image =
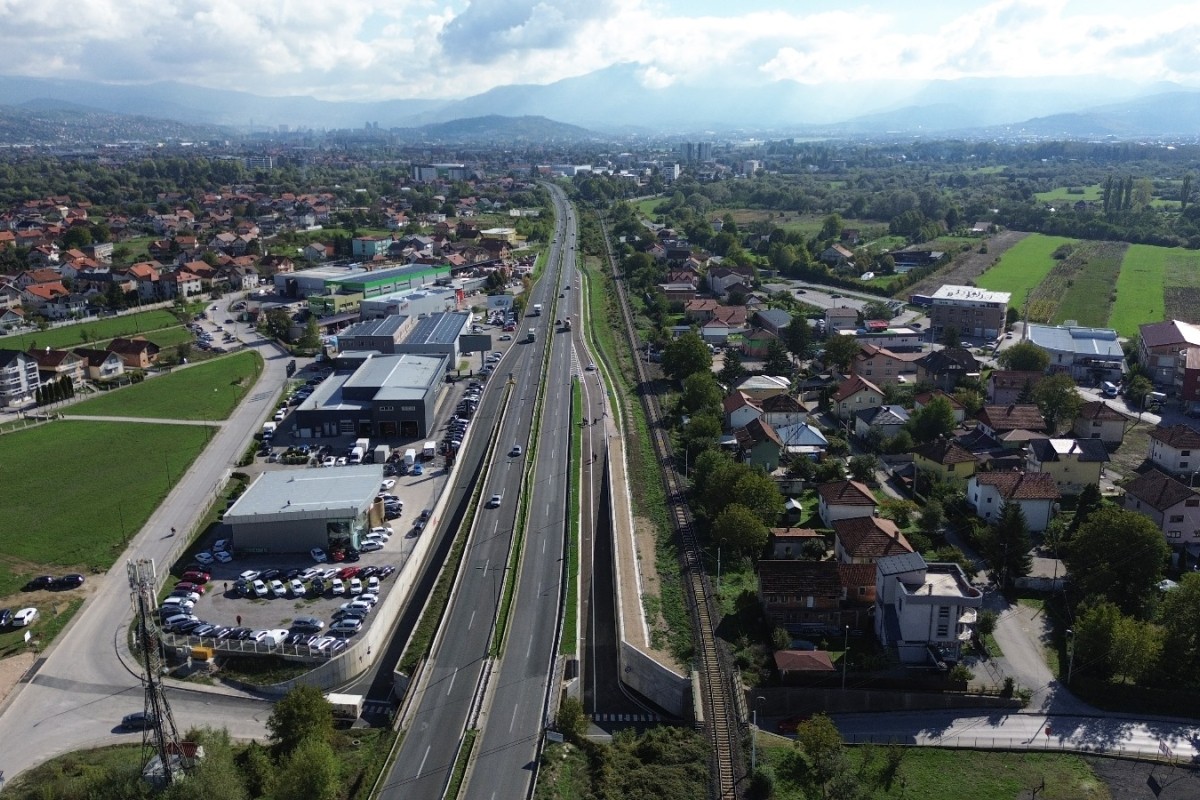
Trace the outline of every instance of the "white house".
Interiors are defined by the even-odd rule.
[[[804,405],[792,395],[785,392],[765,398],[760,403],[765,420],[778,429],[783,426],[799,424],[806,422],[808,418],[808,412]]]
[[[853,376],[840,383],[831,398],[831,407],[837,417],[843,420],[849,420],[855,412],[869,407],[882,405],[884,394],[880,388],[869,380],[859,376]]]
[[[1107,445],[1119,446],[1123,440],[1127,420],[1124,415],[1104,401],[1092,401],[1083,404],[1079,413],[1074,421],[1072,431],[1077,439],[1098,439]]]
[[[736,391],[725,397],[723,404],[725,429],[731,431],[745,427],[750,421],[759,419],[764,415],[759,405],[743,392]]]
[[[1186,424],[1178,424],[1169,427],[1159,426],[1150,432],[1151,443],[1149,457],[1152,462],[1164,471],[1174,474],[1189,474],[1200,470],[1200,433]]]
[[[831,528],[834,521],[851,518],[877,516],[877,501],[869,489],[858,481],[844,480],[823,484],[817,487],[819,499],[819,515],[826,526]]]
[[[1045,531],[1053,517],[1055,505],[1061,496],[1053,475],[1046,473],[1030,473],[1015,471],[998,471],[974,474],[968,481],[966,494],[977,515],[986,522],[996,522],[1005,504],[1014,503],[1020,506],[1031,532]]]
[[[959,660],[962,643],[970,639],[982,600],[982,593],[969,582],[959,566],[951,563],[927,563],[918,552],[880,558],[876,563],[876,599],[874,621],[877,638],[885,647],[894,648],[902,663],[932,665]]]
[[[1200,494],[1184,482],[1157,469],[1151,469],[1133,480],[1126,488],[1123,504],[1126,509],[1136,511],[1152,519],[1164,534],[1168,544],[1174,547],[1183,547],[1200,544]]]

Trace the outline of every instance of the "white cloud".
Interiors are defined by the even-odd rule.
[[[400,97],[461,97],[510,83],[547,83],[617,64],[634,64],[644,86],[752,82],[785,79],[809,83],[981,76],[1101,76],[1200,83],[1200,7],[1174,0],[1144,0],[1138,4],[1070,2],[1066,0],[999,0],[948,9],[871,0],[855,7],[779,1],[773,11],[761,0],[744,12],[735,4],[723,5],[722,16],[689,14],[689,5],[664,6],[662,0],[260,0],[76,0],[65,14],[56,4],[16,0],[0,0],[0,45],[8,71],[30,75],[126,82],[169,80],[269,94],[309,94],[326,99],[382,99]]]

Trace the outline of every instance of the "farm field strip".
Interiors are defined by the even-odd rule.
[[[1072,278],[1060,300],[1058,309],[1053,319],[1057,325],[1072,320],[1083,326],[1092,327],[1102,327],[1107,324],[1114,290],[1122,267],[1125,245],[1106,242],[1090,242],[1080,246],[1086,253],[1086,263]]]
[[[1022,310],[1028,294],[1042,283],[1057,263],[1051,254],[1063,244],[1074,244],[1076,240],[1064,237],[1031,234],[1015,244],[1001,257],[1000,262],[987,270],[975,281],[979,287],[994,291],[1007,291],[1011,293],[1010,306]]]
[[[1117,298],[1109,318],[1109,326],[1123,336],[1136,336],[1139,324],[1165,320],[1164,284],[1166,275],[1168,255],[1172,249],[1145,245],[1131,245],[1127,250],[1116,286]]]

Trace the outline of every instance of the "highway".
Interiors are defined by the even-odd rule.
[[[118,657],[117,644],[126,633],[131,611],[124,560],[131,557],[153,558],[162,570],[169,566],[177,539],[169,534],[173,528],[187,532],[204,512],[277,397],[286,380],[285,367],[289,359],[277,346],[251,333],[250,343],[265,359],[265,371],[249,395],[217,429],[212,441],[132,540],[129,547],[106,575],[88,576],[88,581],[102,584],[37,664],[32,679],[16,688],[0,718],[0,772],[9,778],[60,753],[110,743],[121,717],[144,706],[139,677]],[[181,732],[193,726],[227,727],[238,738],[263,737],[270,704],[244,696],[171,688],[167,693]]]
[[[488,767],[490,789],[515,798],[524,794],[505,765],[511,758],[522,758],[525,767],[536,751],[553,645],[560,589],[562,536],[566,505],[566,453],[569,393],[569,362],[563,346],[555,347],[552,307],[561,282],[558,265],[573,252],[575,234],[573,220],[568,223],[565,197],[556,189],[556,243],[552,243],[545,277],[536,285],[525,307],[541,302],[547,313],[519,321],[518,332],[533,326],[539,331],[535,342],[514,346],[500,363],[488,393],[497,391],[508,375],[513,382],[507,413],[501,423],[481,499],[501,494],[499,508],[479,508],[455,592],[413,701],[415,705],[393,768],[382,784],[382,798],[441,798],[488,656],[492,625],[503,585],[524,473],[531,466],[532,493],[526,521],[526,536],[505,659],[491,679],[498,688],[482,725],[493,719],[477,745],[480,755],[492,748],[501,762]],[[535,400],[543,378],[542,363],[546,346],[553,352],[535,465],[527,465],[525,457],[509,455],[516,443],[528,449]],[[495,734],[501,736],[505,744],[493,745]],[[511,664],[521,663],[519,674],[513,674]],[[520,780],[527,785],[529,772]]]

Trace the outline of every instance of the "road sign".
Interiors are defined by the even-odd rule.
[[[1169,745],[1164,740],[1160,739],[1159,742],[1159,750],[1165,757],[1169,758],[1173,758],[1173,752]]]
[[[561,732],[551,731],[547,731],[546,735],[548,740],[552,742],[561,743],[564,741],[564,737]]]

